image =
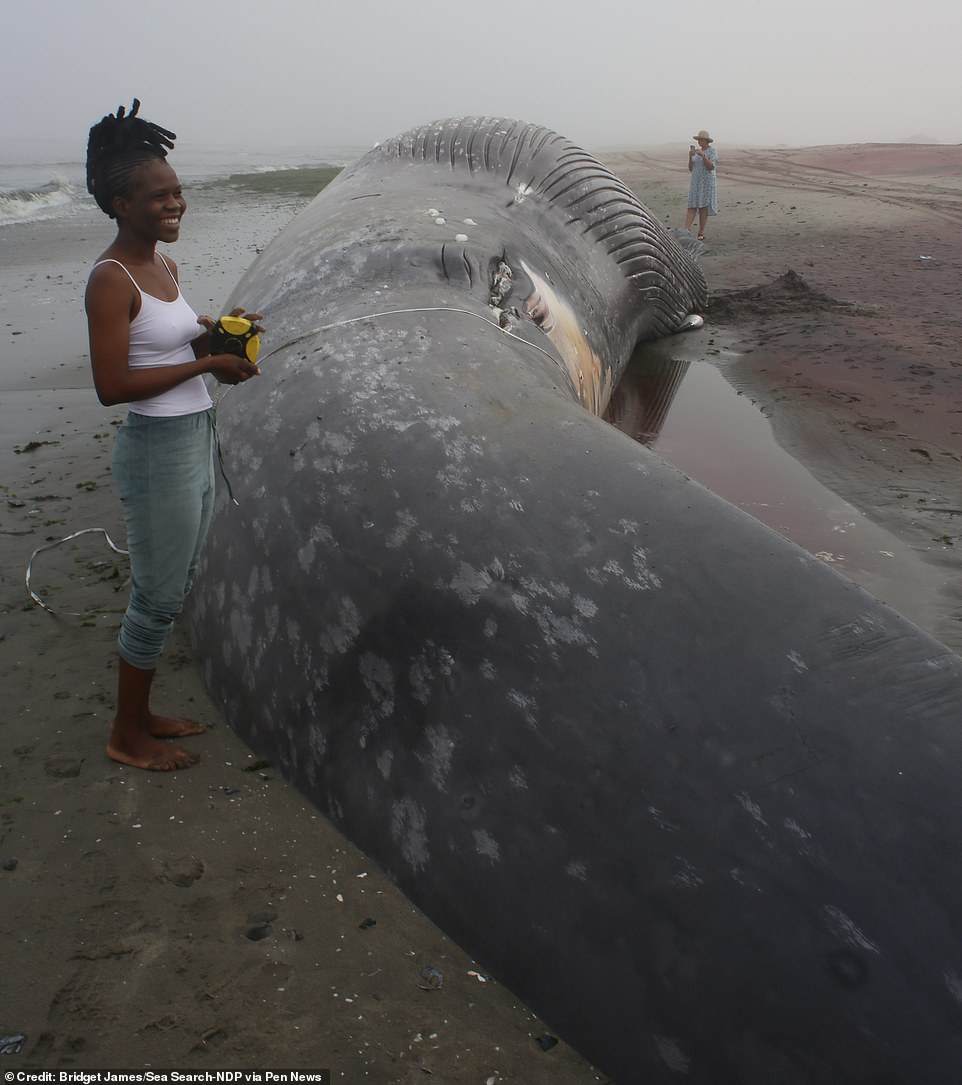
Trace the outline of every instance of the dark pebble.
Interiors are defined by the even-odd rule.
[[[5,858],[0,865],[4,871],[12,871],[16,869],[18,865],[18,860],[15,858]]]
[[[268,924],[256,926],[249,929],[246,934],[247,939],[254,941],[258,941],[263,940],[270,936],[272,932],[272,927]]]
[[[367,930],[376,925],[376,920],[370,917],[364,919],[359,925],[359,929],[363,930]]]
[[[538,1037],[536,1042],[542,1051],[548,1051],[555,1047],[559,1042],[557,1038],[549,1034],[545,1034],[539,1037]]]

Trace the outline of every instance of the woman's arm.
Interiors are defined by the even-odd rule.
[[[85,297],[93,378],[98,397],[105,406],[137,401],[159,395],[195,376],[210,372],[226,383],[237,383],[260,372],[250,361],[230,355],[207,355],[194,361],[175,365],[130,369],[129,357],[131,311],[136,298],[133,285],[121,268],[106,265],[94,271],[87,286]]]

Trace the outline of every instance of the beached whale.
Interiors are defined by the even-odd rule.
[[[257,259],[233,295],[269,316],[262,377],[220,403],[219,430],[237,507],[222,494],[192,600],[191,632],[209,687],[233,726],[389,872],[415,903],[618,1083],[948,1082],[962,1067],[962,660],[834,571],[687,478],[598,418],[636,340],[671,333],[705,303],[703,276],[677,243],[601,164],[556,134],[519,122],[478,119],[434,123],[387,141],[340,175]]]

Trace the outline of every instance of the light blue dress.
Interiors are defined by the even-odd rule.
[[[699,155],[692,158],[691,181],[687,208],[707,208],[710,215],[717,215],[717,201],[716,168],[710,170],[706,169],[703,160]],[[717,168],[717,154],[714,148],[709,146],[704,154]]]

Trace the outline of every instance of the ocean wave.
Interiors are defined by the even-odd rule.
[[[230,163],[220,166],[221,172],[207,172],[192,176],[189,165],[185,171],[184,187],[189,206],[195,196],[201,199],[244,196],[251,198],[267,198],[290,202],[309,201],[343,168],[337,165],[282,166],[256,164],[241,172],[230,170]],[[30,222],[90,215],[100,218],[95,203],[83,185],[59,175],[43,185],[10,178],[5,187],[3,174],[0,170],[0,227]]]
[[[56,215],[73,202],[78,194],[76,188],[64,178],[58,176],[46,184],[34,188],[0,191],[0,225]]]

